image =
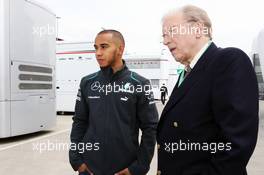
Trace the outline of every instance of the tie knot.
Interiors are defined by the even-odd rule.
[[[192,72],[191,71],[191,69],[190,65],[186,65],[185,67],[185,71],[188,73]]]
[[[184,79],[188,76],[191,71],[191,68],[188,64],[185,68],[184,75]]]

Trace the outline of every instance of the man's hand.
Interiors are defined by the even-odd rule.
[[[128,169],[128,168],[125,169],[117,173],[114,174],[116,175],[131,175],[131,174]]]
[[[78,171],[79,173],[87,171],[88,172],[92,175],[94,174],[89,170],[88,166],[84,163],[82,164],[81,165],[78,169]]]

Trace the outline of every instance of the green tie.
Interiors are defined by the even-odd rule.
[[[184,80],[189,74],[191,71],[191,67],[188,65],[187,65],[184,70],[185,71],[181,71],[183,72],[181,73],[179,78],[181,78],[179,80],[178,87],[181,85]]]

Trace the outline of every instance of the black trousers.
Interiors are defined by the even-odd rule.
[[[166,99],[166,93],[161,93],[161,101],[164,106]]]

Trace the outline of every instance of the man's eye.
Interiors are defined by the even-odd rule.
[[[107,45],[101,45],[102,50],[103,49],[107,48]]]

